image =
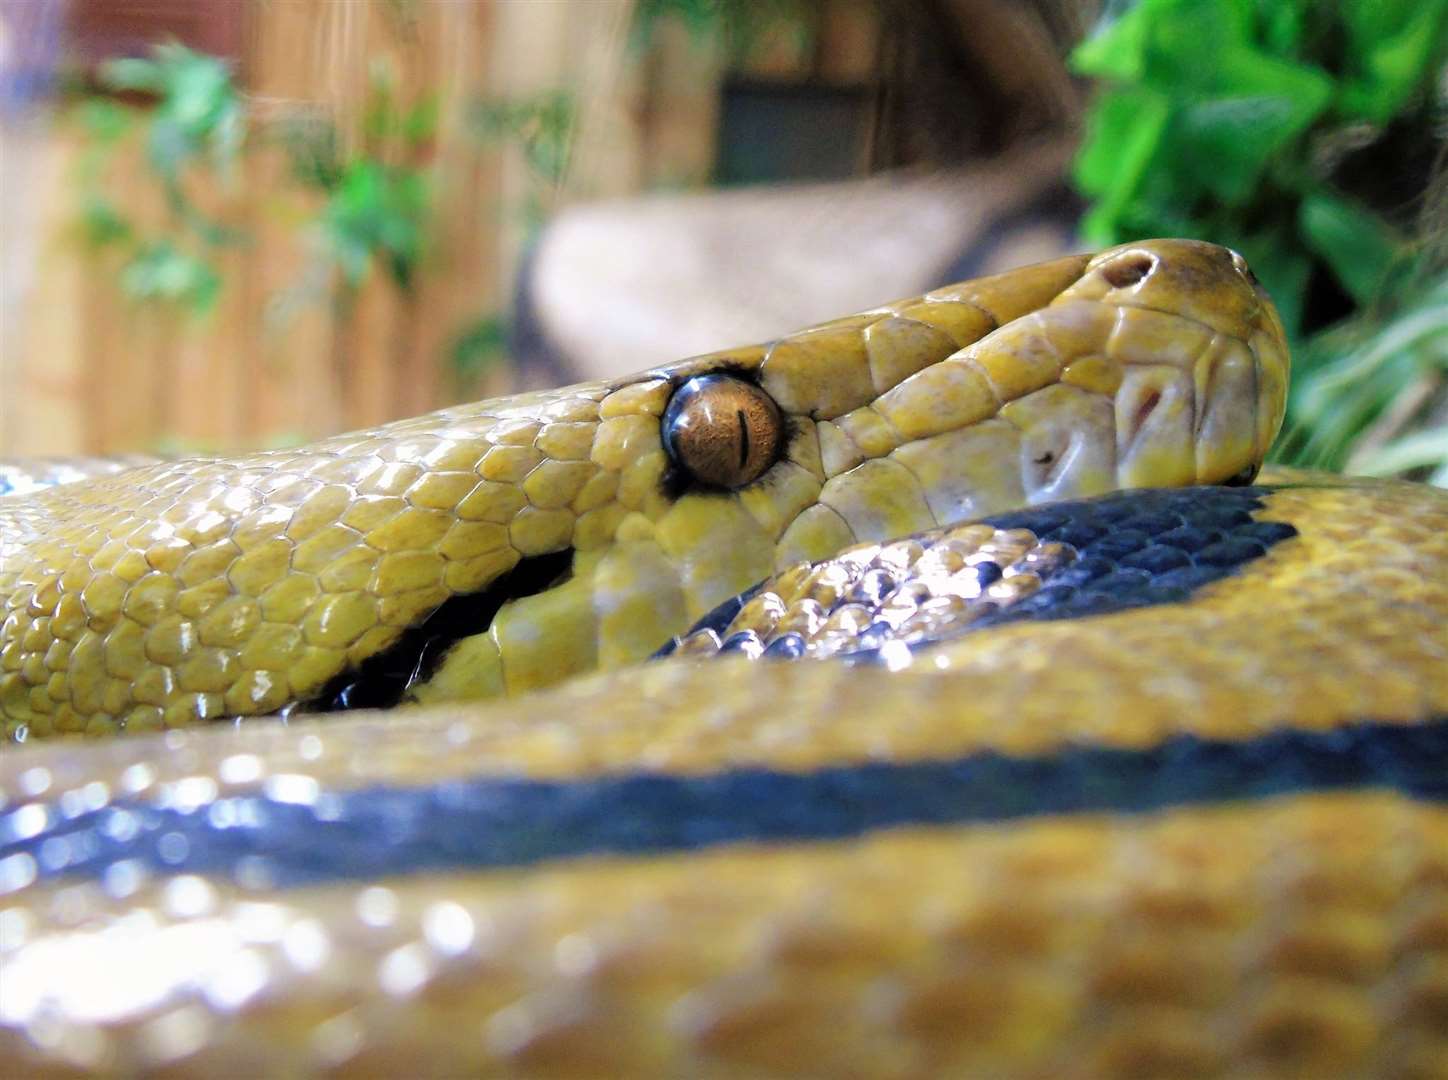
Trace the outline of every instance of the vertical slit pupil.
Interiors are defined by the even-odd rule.
[[[740,455],[739,466],[741,470],[747,465],[749,453],[749,429],[745,413],[742,409],[735,412],[740,426]]]

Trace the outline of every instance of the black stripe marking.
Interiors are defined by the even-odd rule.
[[[1238,743],[1180,736],[1145,751],[1076,745],[1052,756],[1020,757],[981,753],[946,761],[838,766],[804,774],[748,768],[695,777],[659,774],[612,775],[564,782],[487,777],[409,788],[376,787],[346,792],[312,792],[300,776],[258,792],[184,806],[129,800],[94,809],[59,802],[19,807],[0,818],[0,870],[24,864],[23,877],[102,877],[110,866],[128,860],[159,874],[204,873],[275,886],[517,866],[588,856],[662,855],[733,843],[772,844],[835,840],[900,826],[945,826],[1074,813],[1141,813],[1182,806],[1268,798],[1290,793],[1377,788],[1436,802],[1448,801],[1448,715],[1415,725],[1362,723],[1328,732],[1283,730]]]
[[[1073,619],[1162,604],[1187,602],[1198,589],[1238,572],[1276,544],[1298,534],[1288,523],[1255,520],[1272,487],[1197,487],[1123,491],[1091,499],[1045,505],[981,518],[980,522],[1001,529],[1026,529],[1043,542],[1065,543],[1077,551],[1077,560],[1045,577],[1041,589],[1025,599],[979,617],[953,633],[912,643],[912,651],[923,650],[960,635],[1014,622]],[[656,652],[656,659],[671,655],[683,638],[707,628],[723,634],[745,601],[771,584],[767,578],[741,599],[728,600]],[[833,654],[832,659],[869,663],[879,658],[879,647],[862,634],[857,648]],[[877,613],[885,596],[872,599]]]
[[[1080,553],[1077,561],[1047,578],[1037,594],[971,622],[968,632],[1019,621],[1050,621],[1108,614],[1141,607],[1186,602],[1199,588],[1237,573],[1281,541],[1297,536],[1297,528],[1287,523],[1256,520],[1255,514],[1274,489],[1267,487],[1198,486],[1184,488],[1125,491],[1085,501],[1054,504],[988,517],[983,521],[999,529],[1028,529],[1042,541],[1068,543]]]

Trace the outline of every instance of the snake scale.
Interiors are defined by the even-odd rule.
[[[483,402],[279,452],[148,464],[0,498],[0,958],[0,1071],[7,1075],[304,1076],[1448,1076],[1448,495],[1419,485],[1257,469],[1282,421],[1289,358],[1276,312],[1238,255],[1202,242],[1157,239],[956,285],[754,347],[713,354],[618,381]]]

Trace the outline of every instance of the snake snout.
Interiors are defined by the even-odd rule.
[[[931,508],[945,522],[996,508],[1092,496],[1120,488],[1162,487],[1225,482],[1261,462],[1282,420],[1288,360],[1281,324],[1261,287],[1251,279],[1240,256],[1224,247],[1191,240],[1147,240],[1114,248],[1082,264],[1073,279],[1046,304],[1008,321],[938,365],[924,369],[881,398],[885,417],[912,440],[925,436],[918,452],[908,444],[895,453],[916,476],[952,472],[949,486],[962,492]],[[921,411],[936,424],[907,426],[892,404],[928,382]],[[990,393],[972,396],[968,376],[978,374]],[[982,400],[981,416],[962,414]]]
[[[1150,240],[1123,245],[1095,256],[1081,277],[1040,317],[1059,320],[1055,311],[1089,303],[1105,306],[1114,320],[1100,364],[1112,374],[1106,386],[1100,373],[1092,371],[1093,388],[1114,390],[1115,486],[1136,487],[1225,482],[1260,464],[1282,423],[1289,363],[1285,334],[1273,305],[1241,255],[1225,247],[1193,240]],[[1082,359],[1067,365],[1062,382],[1082,382],[1072,376]]]

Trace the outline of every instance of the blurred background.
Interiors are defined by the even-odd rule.
[[[944,283],[1071,251],[1154,234],[1200,236],[1241,249],[1277,299],[1294,340],[1296,361],[1283,461],[1448,482],[1448,0],[40,0],[0,0],[0,456],[230,449],[281,445],[520,388],[610,375],[767,336]]]

